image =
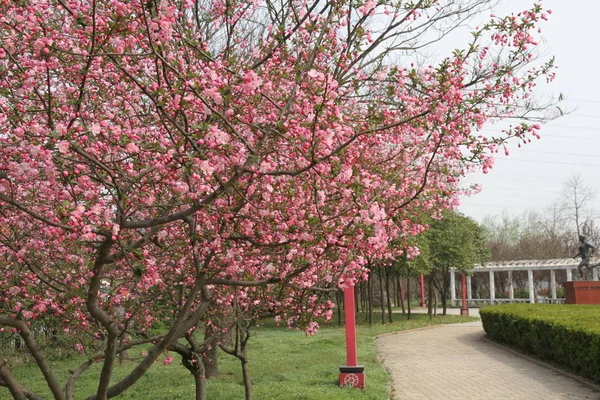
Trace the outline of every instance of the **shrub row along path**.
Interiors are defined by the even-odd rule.
[[[378,338],[378,349],[384,365],[391,373],[394,398],[403,400],[430,399],[442,400],[491,399],[530,400],[545,399],[600,399],[600,395],[598,391],[569,376],[520,356],[485,340],[485,334],[480,321],[470,323],[440,326],[385,335]]]

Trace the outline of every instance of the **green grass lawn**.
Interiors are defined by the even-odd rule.
[[[364,323],[364,317],[357,314],[358,328],[358,352],[359,364],[365,365],[366,386],[364,390],[338,387],[339,366],[345,363],[345,335],[343,327],[339,328],[335,322],[327,324],[314,336],[307,336],[302,332],[275,327],[270,324],[255,328],[249,346],[249,361],[255,400],[283,399],[287,400],[344,399],[388,399],[388,374],[378,361],[375,336],[385,333],[440,324],[472,321],[470,317],[448,316],[429,320],[426,315],[413,314],[413,319],[408,322],[402,314],[395,314],[395,323],[383,325],[376,323],[370,328]],[[122,399],[194,399],[193,379],[180,364],[177,355],[173,354],[175,359],[172,365],[164,366],[160,359],[135,386],[117,398]],[[220,378],[208,381],[208,400],[244,399],[244,392],[239,361],[221,352],[219,358]],[[13,370],[17,379],[35,392],[51,397],[40,373],[31,365],[21,365]],[[75,399],[82,399],[95,391],[100,368],[99,364],[92,366],[77,382]],[[53,364],[62,381],[66,383],[69,369],[74,369],[83,359],[74,359]],[[135,367],[133,361],[116,368],[113,381],[117,381]],[[11,397],[6,388],[0,388],[0,399],[7,399]],[[140,355],[132,351],[130,356]]]

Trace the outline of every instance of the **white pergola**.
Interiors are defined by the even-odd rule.
[[[527,299],[515,299],[512,275],[513,271],[527,271],[528,275],[529,303],[535,303],[534,288],[533,271],[540,270],[550,270],[550,300],[555,303],[563,300],[557,299],[556,290],[556,270],[566,270],[567,281],[572,281],[572,272],[580,264],[580,259],[575,259],[570,258],[566,259],[534,260],[502,261],[503,262],[489,262],[483,265],[476,265],[473,269],[467,270],[470,274],[487,272],[489,274],[490,290],[490,299],[472,299],[471,276],[467,275],[466,279],[467,303],[474,301],[488,302],[491,304],[498,302],[512,302],[527,301]],[[508,275],[508,279],[509,299],[496,299],[494,289],[495,285],[494,276],[494,272],[504,272],[506,271]],[[456,270],[450,269],[450,282],[451,302],[452,306],[457,305],[461,301],[456,298]],[[598,281],[598,268],[593,268],[593,280]],[[590,263],[595,264],[599,263],[600,259],[593,258]]]

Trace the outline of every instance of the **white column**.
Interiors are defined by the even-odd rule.
[[[550,275],[551,297],[553,301],[553,303],[555,303],[557,298],[556,283],[556,277],[555,270],[551,269],[553,270],[550,270]]]
[[[592,271],[593,281],[598,281],[598,270],[597,268],[593,268]]]
[[[566,269],[566,279],[567,281],[571,281],[573,280],[572,277],[572,270],[570,269]]]
[[[528,279],[529,297],[529,301],[530,303],[534,303],[535,302],[534,291],[533,272],[533,270],[529,269],[528,272]]]
[[[451,303],[451,307],[454,307],[456,302],[456,289],[455,274],[455,270],[451,269],[450,272],[450,285]]]
[[[495,288],[494,273],[492,269],[491,271],[489,271],[490,291],[490,304],[494,304],[495,302]]]
[[[472,300],[472,289],[471,276],[469,275],[466,276],[467,295],[467,300]]]
[[[513,280],[512,271],[508,271],[508,278],[509,282],[508,284],[509,294],[509,298],[511,301],[511,303],[514,299],[514,287]]]

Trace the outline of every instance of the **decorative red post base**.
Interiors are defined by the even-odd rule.
[[[356,388],[364,389],[365,385],[364,367],[362,366],[351,367],[347,366],[340,366],[340,373],[339,382],[340,386],[350,386]]]
[[[566,293],[566,304],[600,304],[600,281],[568,281],[563,283]]]
[[[465,274],[462,274],[462,307],[460,311],[460,315],[463,316],[469,316],[469,311],[467,307],[466,290],[466,278]]]
[[[427,305],[425,301],[425,296],[424,279],[424,275],[422,272],[420,275],[420,283],[421,295],[421,299],[420,306],[426,308],[427,308]]]
[[[356,332],[355,311],[354,286],[345,287],[344,294],[344,307],[345,317],[346,339],[346,350],[347,356],[346,365],[340,367],[340,371],[339,384],[353,387],[363,389],[365,384],[364,366],[357,365],[357,353]]]

